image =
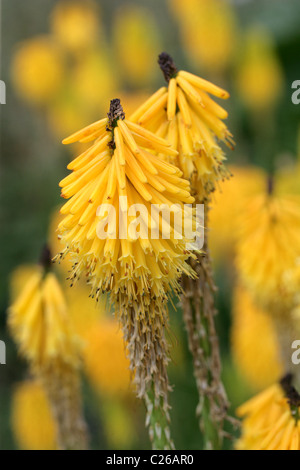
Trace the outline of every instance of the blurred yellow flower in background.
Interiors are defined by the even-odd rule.
[[[45,105],[52,101],[54,97],[60,89],[64,74],[65,68],[64,58],[59,47],[55,43],[50,36],[37,36],[20,44],[14,55],[11,67],[12,80],[17,91],[23,99],[34,105]]]
[[[248,199],[263,191],[266,185],[267,178],[265,172],[260,168],[253,166],[229,166],[229,170],[233,177],[223,183],[221,190],[217,191],[213,194],[211,208],[209,215],[209,243],[213,260],[217,264],[225,259],[227,260],[231,258],[234,251],[237,235],[238,223],[238,219]]]
[[[64,0],[58,2],[52,13],[51,24],[51,28],[55,37],[61,46],[65,47],[71,53],[85,52],[85,50],[98,42],[102,35],[102,30],[100,22],[100,14],[98,6],[94,1],[88,0],[83,1],[73,0]]]
[[[283,90],[284,82],[282,67],[276,54],[272,37],[268,31],[261,28],[253,28],[247,34],[245,40],[245,44],[241,51],[241,56],[238,64],[236,80],[236,87],[241,99],[250,110],[257,112],[271,108],[277,103]]]
[[[118,88],[118,75],[114,69],[108,54],[103,50],[93,49],[85,54],[83,59],[79,61],[74,68],[72,78],[72,87],[74,87],[74,92],[79,105],[79,109],[85,109],[90,111],[89,116],[95,118],[99,116],[99,113],[104,112],[108,108],[110,99],[116,92]]]
[[[141,7],[131,6],[121,7],[115,14],[113,26],[113,36],[115,59],[118,64],[119,62],[120,72],[126,81],[131,85],[139,87],[150,84],[156,71],[155,67],[153,67],[157,60],[157,53],[160,48],[160,39],[157,26],[150,10]]]
[[[12,399],[12,410],[11,423],[13,432],[19,448],[23,450],[56,450],[56,430],[54,420],[52,416],[49,403],[45,394],[42,388],[37,382],[32,381],[28,381],[18,385],[14,391]]]
[[[129,361],[126,357],[126,348],[123,340],[122,333],[119,328],[118,322],[110,318],[103,318],[88,331],[86,335],[86,346],[84,349],[84,357],[85,369],[88,377],[95,388],[100,393],[110,395],[108,396],[127,394],[131,392],[130,380]]]
[[[236,266],[242,281],[252,294],[254,299],[267,309],[288,315],[291,304],[291,296],[283,282],[284,273],[294,268],[297,259],[300,255],[300,199],[296,196],[279,197],[272,194],[260,194],[251,200],[239,219],[239,227]]]
[[[283,374],[283,367],[280,355],[279,343],[274,325],[270,316],[265,312],[256,306],[247,290],[240,286],[235,289],[233,296],[233,313],[231,339],[233,358],[238,369],[243,378],[256,390],[260,390],[274,383]]]
[[[222,0],[170,0],[170,6],[178,20],[180,28],[183,45],[187,54],[194,65],[199,66],[211,74],[217,74],[223,72],[232,61],[234,57],[238,39],[236,20],[234,10],[229,3]]]

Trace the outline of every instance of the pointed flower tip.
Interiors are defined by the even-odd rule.
[[[168,53],[164,52],[163,52],[159,55],[158,59],[158,63],[164,75],[166,81],[169,82],[171,78],[177,77],[176,76],[178,72],[177,68],[173,59]]]
[[[118,119],[123,120],[125,119],[125,115],[120,99],[114,99],[110,101],[110,109],[108,115],[109,123],[110,127],[114,127],[115,124]]]

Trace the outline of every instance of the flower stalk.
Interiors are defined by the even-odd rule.
[[[198,278],[193,280],[183,277],[183,284],[184,296],[182,296],[183,316],[188,337],[189,348],[193,358],[194,372],[199,398],[197,414],[204,441],[204,449],[209,450],[216,450],[221,449],[224,436],[224,424],[228,417],[229,404],[224,386],[221,377],[221,363],[218,338],[215,326],[215,317],[217,313],[214,301],[215,287],[212,276],[211,262],[206,241],[204,249],[205,255],[198,255],[197,261],[191,261],[192,268],[196,271]]]

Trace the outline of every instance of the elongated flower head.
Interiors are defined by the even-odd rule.
[[[291,305],[291,294],[285,283],[285,273],[295,267],[300,254],[300,202],[298,196],[288,197],[279,197],[273,194],[262,194],[252,199],[243,213],[239,221],[240,229],[238,236],[237,257],[237,268],[244,283],[258,302],[268,308],[285,311],[287,312]]]
[[[168,208],[173,206],[182,218],[183,213],[183,204],[195,201],[190,194],[189,182],[181,178],[182,174],[176,167],[162,160],[155,153],[176,157],[177,153],[166,141],[132,122],[126,120],[120,101],[113,99],[108,117],[76,133],[64,141],[64,143],[95,141],[91,147],[67,166],[73,172],[60,183],[63,197],[70,200],[62,207],[61,212],[65,217],[59,225],[59,233],[65,249],[61,256],[71,253],[74,264],[71,276],[73,280],[85,273],[92,284],[92,294],[98,297],[101,293],[110,292],[114,295],[123,292],[132,300],[141,295],[163,299],[170,287],[178,289],[177,281],[181,273],[190,270],[185,262],[190,254],[186,249],[186,238],[177,239],[173,217],[168,221],[159,214],[156,225],[154,220],[153,205],[164,204]],[[136,213],[129,214],[133,204],[139,204],[137,210],[142,213],[136,226]],[[157,227],[158,239],[153,239],[151,229]],[[138,233],[132,229],[139,225]]]
[[[177,157],[177,152],[165,140],[134,123],[126,120],[120,100],[112,100],[107,118],[97,122],[66,139],[63,143],[82,142],[94,142],[92,146],[67,167],[74,171],[60,183],[63,197],[69,200],[60,211],[66,216],[59,226],[60,237],[66,248],[60,256],[71,254],[73,261],[71,277],[72,281],[85,274],[90,282],[93,296],[99,297],[102,293],[109,293],[117,316],[121,324],[130,362],[130,369],[135,381],[138,396],[146,399],[148,421],[151,438],[156,434],[165,447],[172,448],[167,421],[169,407],[167,365],[169,361],[168,345],[165,336],[165,327],[168,321],[166,302],[170,289],[180,292],[179,279],[182,274],[195,275],[186,261],[191,254],[186,245],[192,237],[182,233],[182,223],[186,216],[193,227],[193,208],[185,206],[194,202],[190,194],[190,183],[182,178],[182,173],[177,167],[163,160],[162,155],[167,159]],[[163,426],[153,428],[153,420],[157,411],[165,414]],[[163,213],[158,206],[162,206],[168,211]],[[149,399],[150,390],[154,396],[153,401]]]
[[[283,370],[283,366],[280,354],[280,348],[275,326],[270,315],[266,312],[256,306],[247,290],[240,286],[234,291],[233,304],[233,322],[231,336],[233,357],[236,365],[241,375],[251,386],[254,390],[261,390],[271,385],[282,376]]]
[[[44,267],[40,266],[28,278],[21,291],[9,309],[9,317],[8,321],[14,338],[20,349],[21,354],[28,360],[34,370],[45,370],[57,364],[65,364],[75,368],[79,367],[79,345],[78,338],[73,334],[71,326],[69,322],[68,312],[65,299],[62,290],[56,277],[53,273],[45,271]]]
[[[185,71],[178,71],[172,58],[167,53],[162,53],[159,57],[159,65],[169,86],[161,88],[152,96],[131,116],[130,120],[154,132],[159,136],[168,140],[172,147],[178,150],[178,163],[183,172],[185,178],[192,180],[194,190],[200,200],[204,199],[216,186],[216,182],[229,175],[224,165],[225,156],[217,141],[224,141],[231,149],[234,143],[231,135],[223,121],[229,115],[221,106],[211,99],[210,94],[222,99],[226,99],[230,96],[226,91],[205,80]]]
[[[241,406],[237,411],[238,416],[243,417],[242,434],[236,445],[237,450],[300,450],[300,423],[299,419],[300,401],[300,396],[292,384],[292,375],[287,375],[280,383],[273,385]]]

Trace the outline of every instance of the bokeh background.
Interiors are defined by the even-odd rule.
[[[233,410],[254,392],[274,381],[282,373],[273,327],[268,318],[252,304],[251,298],[236,285],[234,226],[247,198],[265,190],[268,174],[273,174],[279,194],[300,193],[299,157],[300,153],[299,125],[300,107],[291,104],[292,82],[300,78],[299,56],[300,44],[300,4],[298,0],[58,0],[2,0],[1,49],[1,78],[7,84],[7,104],[1,107],[1,184],[0,339],[7,343],[7,366],[0,366],[0,449],[54,448],[53,425],[46,400],[38,385],[30,381],[26,365],[19,357],[6,329],[6,311],[10,302],[24,283],[45,242],[49,242],[54,253],[57,248],[54,231],[60,202],[58,183],[66,174],[66,165],[79,148],[65,149],[61,144],[62,138],[106,114],[110,98],[121,97],[125,111],[129,114],[164,82],[157,64],[157,56],[162,50],[170,53],[180,69],[189,70],[229,90],[232,98],[225,105],[229,112],[228,124],[237,142],[236,150],[227,154],[233,176],[214,197],[211,215],[210,241],[217,285],[218,324],[223,364],[223,376]],[[85,410],[94,449],[127,449],[150,448],[144,427],[143,406],[136,400],[129,386],[129,376],[120,332],[103,307],[97,310],[82,285],[70,292],[65,284],[73,321],[85,341],[83,384]],[[180,307],[171,311],[173,361],[170,367],[170,379],[175,388],[172,394],[172,430],[177,449],[196,449],[201,447],[201,436],[195,414],[197,396]],[[62,283],[67,275],[63,268],[56,267]]]

